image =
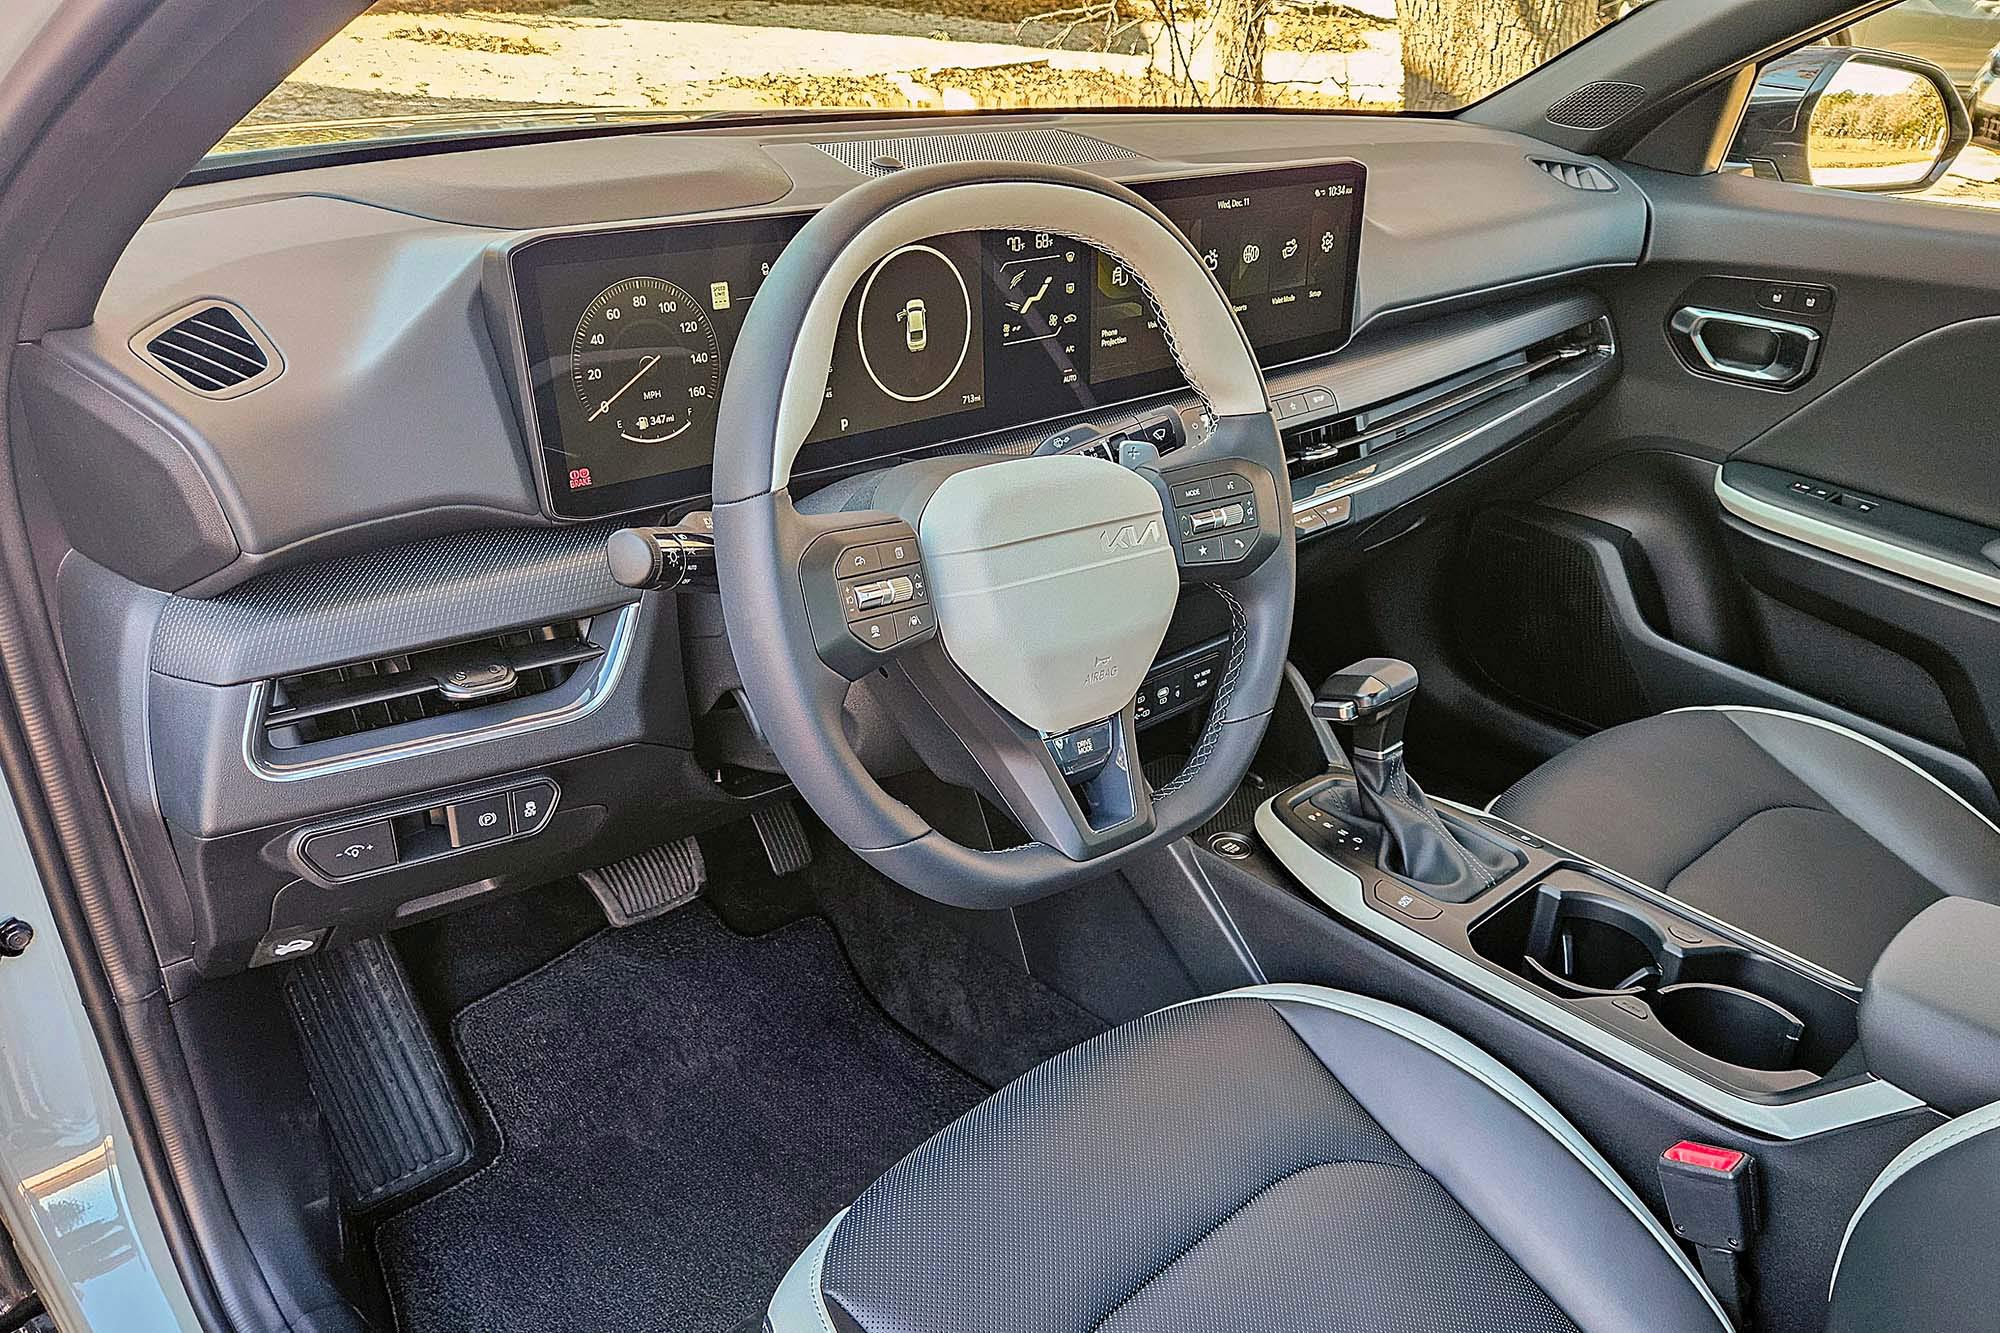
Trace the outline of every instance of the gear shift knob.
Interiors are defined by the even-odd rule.
[[[1408,708],[1417,691],[1420,679],[1415,668],[1407,662],[1388,658],[1363,659],[1330,677],[1319,686],[1311,711],[1315,717],[1352,727],[1354,750],[1369,757],[1390,753],[1401,745]]]

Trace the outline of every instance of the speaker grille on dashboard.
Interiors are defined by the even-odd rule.
[[[855,172],[878,177],[899,168],[965,161],[1023,162],[1050,165],[1073,165],[1133,159],[1140,155],[1123,147],[1062,129],[1040,128],[1027,130],[1003,130],[957,133],[938,132],[886,138],[865,138],[820,142],[816,146]]]
[[[1598,82],[1583,86],[1559,99],[1546,110],[1545,117],[1551,123],[1563,127],[1584,130],[1600,130],[1606,128],[1637,107],[1646,94],[1641,85],[1619,82]]]

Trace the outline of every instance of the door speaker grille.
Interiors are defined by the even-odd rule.
[[[1545,117],[1551,124],[1579,130],[1600,130],[1606,128],[1636,108],[1646,96],[1644,86],[1621,82],[1596,82],[1579,88],[1559,99],[1546,110]]]
[[[814,145],[857,173],[879,177],[897,169],[951,162],[982,161],[1029,163],[1048,165],[1075,165],[1135,159],[1140,156],[1131,150],[1065,129],[1042,128],[1026,130],[1002,130],[961,133],[931,133],[885,138],[876,137],[822,142]]]

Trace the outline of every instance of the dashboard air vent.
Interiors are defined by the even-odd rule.
[[[1592,165],[1557,159],[1531,158],[1531,162],[1538,168],[1561,183],[1573,189],[1589,192],[1615,192],[1618,187],[1614,179],[1606,172]]]
[[[281,678],[271,681],[261,724],[272,748],[287,749],[545,693],[562,685],[584,664],[604,656],[605,648],[590,638],[591,620],[581,619],[531,627],[408,654],[399,654]]]
[[[130,343],[136,354],[155,369],[197,393],[216,398],[235,398],[267,383],[282,371],[282,362],[272,344],[242,308],[212,300],[184,307],[142,330]]]
[[[815,146],[857,173],[877,177],[898,169],[949,162],[986,161],[1070,165],[1134,159],[1140,155],[1129,149],[1061,128],[950,133],[938,132],[895,137],[878,137],[820,142]]]

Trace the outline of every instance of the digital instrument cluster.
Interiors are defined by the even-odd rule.
[[[941,236],[903,247],[874,265],[849,296],[839,327],[824,407],[797,465],[802,473],[1035,422],[1169,390],[1184,385],[1138,278],[1112,257],[1054,232],[984,231]],[[545,503],[553,516],[586,519],[705,494],[724,370],[750,302],[805,215],[786,214],[534,237],[508,251],[506,268],[521,321]],[[1262,172],[1142,183],[1134,186],[1179,227],[1222,285],[1266,366],[1337,350],[1351,332],[1364,168],[1345,161]]]

